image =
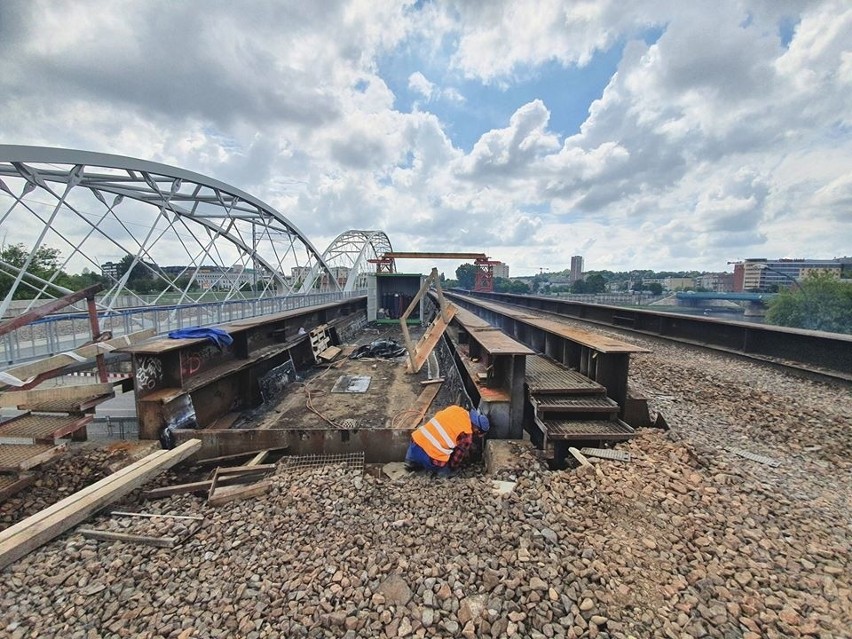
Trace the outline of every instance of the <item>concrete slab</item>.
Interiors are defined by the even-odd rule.
[[[384,465],[382,468],[383,473],[388,477],[393,480],[401,479],[408,475],[409,471],[405,469],[405,464],[402,462],[391,462]]]

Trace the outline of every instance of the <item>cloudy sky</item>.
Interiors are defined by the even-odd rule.
[[[121,154],[167,163],[215,177],[256,195],[288,216],[320,249],[346,228],[384,229],[397,250],[477,250],[509,263],[515,275],[568,268],[571,254],[583,254],[588,269],[724,270],[728,260],[757,256],[833,257],[852,254],[852,2],[798,0],[571,0],[459,0],[443,2],[385,0],[228,2],[3,0],[0,4],[0,143],[66,147]]]

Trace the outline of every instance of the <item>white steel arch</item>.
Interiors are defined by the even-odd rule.
[[[349,292],[366,288],[366,274],[376,271],[376,265],[369,261],[393,250],[390,240],[383,231],[373,230],[347,230],[336,237],[323,252],[323,259],[345,292]],[[301,290],[305,292],[316,286],[321,270],[316,267],[306,279]]]
[[[99,303],[106,309],[127,305],[182,304],[221,300],[276,297],[304,292],[338,292],[343,290],[320,252],[291,221],[264,202],[239,189],[209,177],[175,167],[123,156],[56,148],[0,145],[0,318],[16,298],[46,299],[64,295],[79,282],[68,275],[88,272],[91,278],[102,277],[107,291]],[[314,273],[319,284],[307,290],[302,285],[306,273]]]

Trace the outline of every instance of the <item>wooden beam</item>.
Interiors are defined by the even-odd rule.
[[[212,506],[218,506],[233,501],[261,495],[268,491],[271,485],[270,481],[264,481],[245,486],[219,487],[208,497],[208,503]]]
[[[155,513],[128,512],[124,511],[112,511],[110,515],[115,516],[136,517],[158,519],[177,519],[181,520],[204,521],[203,517],[183,515],[155,514]]]
[[[144,491],[141,495],[146,499],[157,499],[180,494],[205,492],[209,494],[212,483],[212,479],[199,481],[162,487]],[[226,475],[217,477],[217,486],[222,486],[231,485],[255,481],[268,472],[265,470],[260,470],[253,473],[244,473],[231,476]]]
[[[442,384],[433,384],[428,386],[424,387],[414,405],[413,410],[416,411],[416,416],[409,425],[409,429],[415,429],[420,426],[424,418],[432,403],[440,391]]]
[[[204,480],[202,481],[194,482],[162,487],[149,490],[143,491],[142,496],[146,499],[155,499],[162,498],[174,495],[196,492],[205,492],[209,490],[211,484],[211,480]]]
[[[443,316],[439,314],[428,328],[414,348],[408,364],[408,373],[414,373],[418,372],[426,361],[429,355],[435,348],[439,340],[446,330],[448,325],[444,320]],[[446,315],[451,321],[455,314],[456,308],[454,305],[448,305],[446,311]]]
[[[148,329],[112,339],[87,345],[75,350],[60,354],[3,371],[0,381],[3,386],[23,386],[40,375],[75,364],[80,363],[81,359],[86,360],[95,358],[99,354],[108,353],[121,347],[145,340],[155,335],[155,330]]]
[[[270,455],[271,451],[269,450],[265,450],[259,452],[250,460],[245,465],[249,467],[261,465],[266,458]]]
[[[172,548],[177,545],[178,539],[174,537],[157,537],[91,529],[81,529],[76,532],[87,538],[108,541],[119,541],[127,543],[134,543],[163,548]]]
[[[0,570],[86,519],[94,513],[131,492],[158,474],[182,461],[200,449],[202,442],[196,438],[168,451],[158,451],[127,467],[73,494],[50,507],[0,532]]]
[[[85,399],[92,396],[107,395],[114,392],[112,384],[106,383],[88,384],[76,386],[59,387],[18,391],[11,391],[0,393],[0,408],[14,408],[20,406],[40,403],[48,401],[59,401]]]
[[[220,455],[217,457],[209,457],[206,459],[199,459],[194,462],[194,466],[209,466],[218,465],[223,462],[234,461],[238,459],[244,459],[253,455],[256,456],[262,453],[271,453],[277,451],[283,451],[287,450],[287,446],[281,446],[277,448],[262,448],[255,450],[248,450],[243,453],[235,453],[232,455]],[[256,462],[256,464],[247,463],[246,466],[255,466],[261,462]]]

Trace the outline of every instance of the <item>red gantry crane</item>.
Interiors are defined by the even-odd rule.
[[[390,273],[396,272],[395,259],[450,259],[473,260],[474,264],[478,267],[475,276],[474,291],[481,292],[493,292],[493,266],[500,263],[491,259],[483,253],[410,252],[387,252],[377,259],[372,259],[368,262],[377,264],[377,273],[385,272]]]

